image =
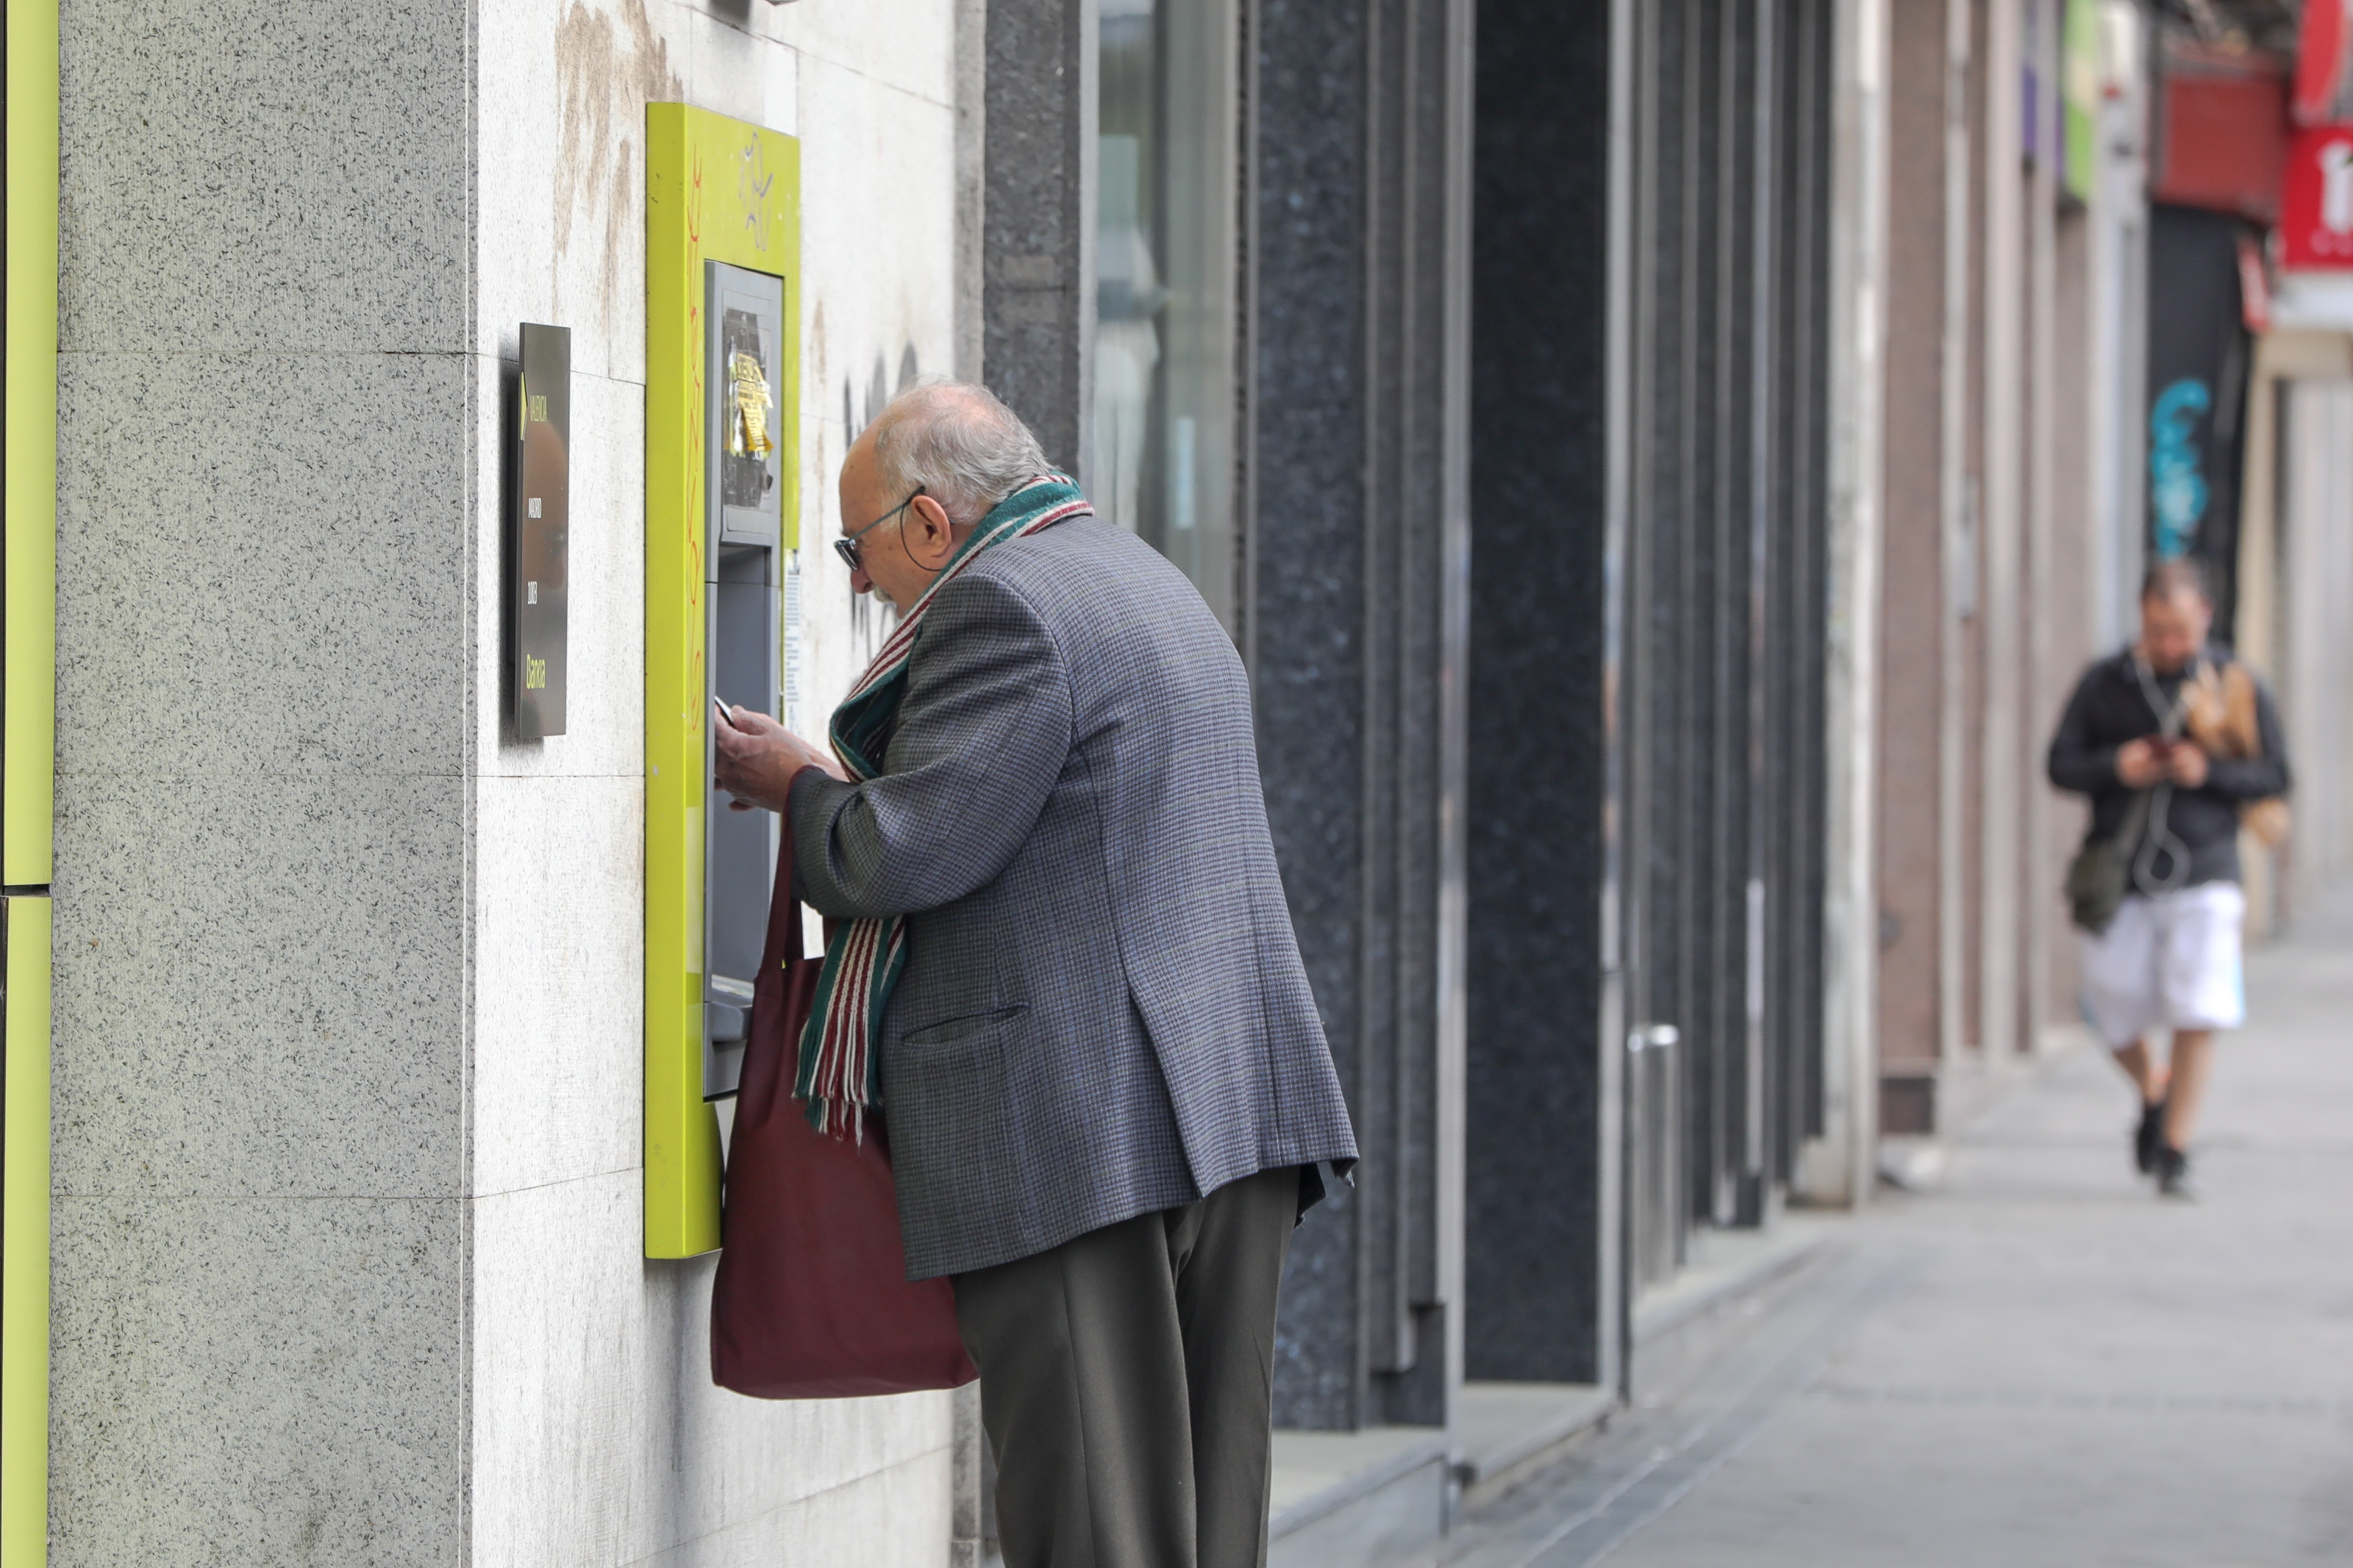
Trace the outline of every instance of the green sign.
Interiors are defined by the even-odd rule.
[[[2080,200],[2090,200],[2097,173],[2099,111],[2102,91],[2100,0],[2065,0],[2060,66],[2063,185],[2067,192]]]

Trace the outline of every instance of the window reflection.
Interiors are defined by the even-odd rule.
[[[1157,546],[1195,582],[1220,619],[1232,626],[1235,204],[1234,32],[1230,0],[1101,0],[1098,286],[1091,494],[1101,513]]]
[[[1095,416],[1096,500],[1123,526],[1144,532],[1141,489],[1161,349],[1156,322],[1166,300],[1141,220],[1141,160],[1146,139],[1137,135],[1106,133],[1101,139]]]

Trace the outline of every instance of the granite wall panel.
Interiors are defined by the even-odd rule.
[[[115,776],[121,768],[120,721],[138,725],[142,770],[231,784],[261,773],[455,775],[462,763],[469,687],[463,650],[468,530],[465,468],[472,390],[462,362],[444,356],[291,353],[134,354],[69,341],[59,364],[58,770],[61,780]]]
[[[710,1384],[707,1325],[714,1258],[650,1262],[638,1256],[638,1173],[632,1170],[487,1196],[476,1203],[470,1328],[476,1373],[472,1438],[475,1561],[506,1568],[656,1562],[822,1560],[827,1538],[812,1538],[802,1509],[830,1493],[861,1486],[872,1545],[830,1559],[845,1563],[943,1563],[946,1553],[951,1394],[938,1393],[852,1400],[752,1401]],[[904,1517],[936,1523],[922,1539],[911,1539]]]
[[[1473,190],[1471,474],[1472,522],[1470,701],[1469,902],[1465,1337],[1469,1376],[1588,1382],[1597,1376],[1601,1210],[1599,970],[1608,689],[1604,689],[1607,221],[1609,87],[1607,8],[1490,0],[1481,5]]]
[[[57,818],[52,1182],[58,1194],[77,1196],[247,1198],[456,1196],[464,1184],[465,793],[454,778],[263,776],[237,780],[79,775],[63,781]]]
[[[481,778],[475,792],[472,1099],[477,1118],[470,1191],[482,1196],[636,1169],[641,1165],[643,982],[643,786],[637,777]]]
[[[64,8],[59,610],[53,1559],[62,1563],[740,1563],[787,1556],[935,1564],[949,1544],[948,1397],[769,1405],[712,1388],[704,1337],[711,1260],[649,1265],[639,1242],[645,103],[680,98],[804,137],[803,729],[818,724],[888,622],[849,596],[829,551],[832,468],[865,406],[953,353],[950,0],[880,0],[855,12],[681,0],[515,0],[339,11],[203,0],[140,8],[100,0]],[[573,733],[517,746],[501,722],[505,402],[520,320],[574,329]]]
[[[1363,1120],[1359,925],[1363,915],[1366,651],[1364,489],[1364,43],[1362,13],[1351,7],[1272,0],[1260,6],[1256,317],[1255,602],[1250,616],[1260,752],[1270,823],[1302,954],[1352,1111]],[[1276,1339],[1276,1414],[1281,1426],[1348,1428],[1366,1420],[1361,1192],[1345,1188],[1293,1239]]]
[[[983,226],[983,362],[987,384],[1037,432],[1049,459],[1085,479],[1092,407],[1093,322],[1096,29],[1090,0],[992,0],[986,9],[986,83]]]
[[[58,1568],[125,1568],[132,1564],[328,1563],[361,1568],[455,1568],[468,1562],[464,1205],[453,1199],[276,1197],[180,1199],[140,1195],[59,1196],[54,1204],[49,1562]]]
[[[468,6],[400,4],[353,14],[213,1],[143,7],[99,3],[62,8],[56,1019],[53,1048],[52,1559],[61,1564],[259,1561],[437,1565],[465,1561],[466,793],[468,486],[472,386],[463,363],[469,280]]]
[[[164,348],[332,355],[457,352],[466,341],[470,292],[471,7],[459,0],[400,0],[363,7],[257,5],[248,0],[76,0],[61,7],[61,346],[143,356]]]
[[[1445,1053],[1440,869],[1462,814],[1449,800],[1444,687],[1462,651],[1449,643],[1449,566],[1461,558],[1459,381],[1452,374],[1465,279],[1451,249],[1461,159],[1451,110],[1470,88],[1451,43],[1468,18],[1447,0],[1390,0],[1360,9],[1271,1],[1254,11],[1258,58],[1255,273],[1251,581],[1245,635],[1256,690],[1268,810],[1295,927],[1365,1154],[1356,1184],[1295,1237],[1278,1330],[1277,1419],[1287,1426],[1443,1425],[1451,1397],[1451,1211],[1443,1199],[1459,1103]]]

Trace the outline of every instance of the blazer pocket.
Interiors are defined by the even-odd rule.
[[[934,1022],[906,1033],[900,1041],[904,1046],[919,1049],[926,1049],[956,1044],[992,1030],[1011,1021],[1028,1011],[1028,1004],[1016,1004],[983,1012],[959,1016]]]
[[[905,1213],[961,1212],[976,1192],[994,1192],[1018,1166],[1017,1111],[1008,1086],[1007,1049],[1025,1007],[1017,1006],[940,1021],[902,1038],[898,1048],[885,1050],[881,1063],[894,1178]]]

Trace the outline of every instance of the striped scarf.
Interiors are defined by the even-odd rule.
[[[863,1114],[882,1101],[877,1043],[892,993],[907,959],[903,916],[828,921],[825,955],[808,1020],[800,1040],[795,1090],[814,1127],[836,1137],[862,1135]],[[831,748],[852,779],[863,783],[881,773],[881,749],[905,688],[905,672],[927,608],[944,587],[986,549],[1077,516],[1092,515],[1092,509],[1073,482],[1063,476],[1049,474],[1031,479],[989,510],[894,630],[829,721]]]

